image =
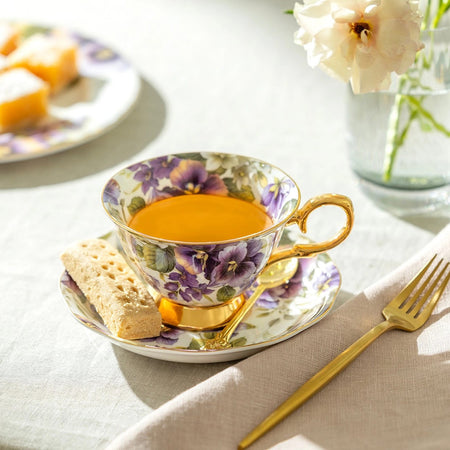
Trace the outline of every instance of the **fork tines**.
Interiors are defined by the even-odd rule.
[[[404,310],[407,314],[411,314],[416,319],[422,311],[422,309],[428,298],[430,298],[429,305],[434,305],[440,297],[448,282],[450,277],[450,271],[448,271],[449,263],[448,261],[436,277],[434,276],[444,260],[440,259],[434,267],[424,282],[421,284],[410,298],[408,297],[414,290],[422,278],[431,266],[438,255],[434,255],[433,257],[411,282],[403,292],[402,290],[402,298],[399,298],[400,302],[399,308]],[[431,295],[438,285],[439,286],[434,295]],[[439,285],[439,281],[445,276],[445,278],[440,285]]]

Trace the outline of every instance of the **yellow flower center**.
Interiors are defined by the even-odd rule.
[[[228,272],[233,271],[233,272],[237,269],[238,265],[236,261],[230,261],[228,264],[227,272],[228,270]]]
[[[371,27],[370,26],[367,22],[354,22],[356,23],[351,23],[349,24],[350,28],[350,32],[356,34],[359,39],[364,39],[364,37],[368,37],[371,31]]]
[[[201,186],[195,184],[191,182],[190,182],[186,184],[186,188],[184,191],[185,194],[196,194],[200,192]]]
[[[205,270],[206,262],[207,264],[208,255],[206,252],[202,251],[197,251],[195,258],[201,261],[202,270]]]

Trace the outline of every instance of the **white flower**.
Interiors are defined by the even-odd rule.
[[[308,62],[311,67],[319,66],[328,73],[344,81],[351,81],[352,88],[355,93],[364,93],[388,88],[390,83],[390,73],[403,74],[414,62],[416,52],[423,47],[419,40],[421,20],[417,0],[304,0],[304,5],[295,4],[294,15],[300,27],[295,36],[295,43],[303,45],[307,52]]]
[[[232,168],[233,178],[238,189],[242,189],[245,185],[246,186],[250,185],[250,168],[248,164],[241,164],[243,165],[236,166]]]
[[[210,171],[214,171],[220,168],[228,169],[233,167],[237,165],[238,160],[235,156],[228,154],[218,154],[220,153],[206,154],[202,153],[203,157],[207,158],[206,163],[206,170]]]

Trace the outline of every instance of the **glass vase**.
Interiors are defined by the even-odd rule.
[[[352,169],[359,179],[361,188],[365,194],[379,206],[397,215],[408,215],[426,212],[450,205],[450,26],[444,26],[431,31],[425,31],[422,37],[425,47],[418,55],[415,63],[406,74],[394,79],[389,91],[355,95],[349,90],[347,101],[347,137],[349,160]]]

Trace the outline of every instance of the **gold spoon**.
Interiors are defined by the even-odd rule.
[[[295,273],[298,267],[298,258],[290,258],[268,265],[258,277],[258,285],[253,293],[222,330],[215,335],[214,338],[206,340],[202,348],[205,349],[222,349],[231,347],[229,340],[236,328],[257,300],[265,290],[276,287],[288,281]]]

